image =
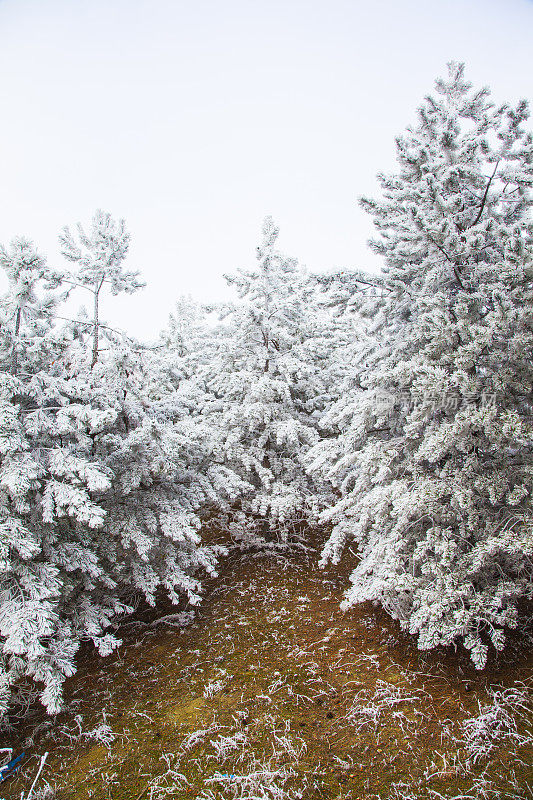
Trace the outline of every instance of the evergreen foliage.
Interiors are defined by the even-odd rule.
[[[234,529],[235,534],[248,543],[260,543],[264,539],[286,541],[291,526],[304,520],[312,522],[317,506],[316,490],[303,466],[304,453],[317,441],[317,423],[327,395],[322,373],[323,363],[329,354],[323,320],[310,303],[312,284],[295,259],[284,256],[275,247],[279,231],[270,218],[266,218],[263,227],[263,240],[257,249],[258,269],[248,271],[240,271],[227,279],[235,287],[240,301],[227,308],[224,315],[226,328],[215,356],[207,368],[208,386],[216,399],[209,411],[220,434],[216,456],[248,483],[248,491],[242,498]]]
[[[332,529],[320,562],[338,562],[348,542],[356,543],[360,555],[344,605],[367,600],[381,603],[425,649],[463,642],[477,667],[485,666],[490,646],[504,648],[505,628],[517,626],[519,602],[533,597],[531,484],[533,473],[532,385],[533,311],[533,137],[525,129],[527,104],[493,106],[487,88],[475,91],[464,78],[464,67],[455,63],[419,109],[418,124],[397,139],[398,172],[379,176],[383,199],[360,201],[373,218],[379,236],[370,245],[385,261],[379,277],[359,271],[312,276],[277,249],[278,228],[267,217],[255,267],[228,277],[237,300],[212,309],[181,298],[156,346],[142,345],[101,322],[102,291],[133,293],[143,286],[138,273],[123,268],[130,240],[124,223],[98,210],[88,233],[79,225],[77,238],[65,227],[59,242],[74,272],[52,270],[30,241],[20,238],[0,252],[8,283],[0,308],[0,715],[30,680],[38,683],[42,702],[52,714],[61,707],[63,679],[73,673],[79,642],[90,639],[103,655],[117,647],[116,622],[143,598],[153,605],[162,591],[175,603],[200,601],[202,575],[215,574],[222,547],[204,543],[202,525],[214,521],[242,545],[284,546],[293,534],[321,522]],[[92,293],[93,313],[71,321],[60,314],[60,304],[79,287]]]
[[[371,247],[384,258],[384,296],[378,300],[373,319],[375,341],[363,354],[358,370],[360,387],[352,390],[350,403],[341,402],[327,415],[342,431],[334,459],[324,458],[323,448],[316,451],[315,469],[326,469],[343,496],[323,517],[335,525],[322,557],[337,562],[347,541],[357,542],[362,558],[352,575],[346,605],[365,600],[378,601],[416,635],[421,649],[463,641],[478,668],[486,663],[489,641],[499,650],[504,644],[504,626],[516,626],[518,601],[533,596],[531,478],[533,472],[531,412],[533,317],[531,190],[533,179],[533,140],[523,126],[528,114],[526,105],[494,107],[485,88],[475,92],[464,78],[464,66],[451,63],[447,80],[436,81],[437,97],[428,97],[419,111],[419,124],[397,140],[399,171],[392,176],[379,175],[384,200],[361,200],[381,234]]]
[[[195,604],[200,598],[199,572],[214,574],[218,548],[203,546],[200,536],[201,516],[226,504],[236,491],[232,482],[221,478],[220,469],[211,466],[206,426],[195,420],[185,403],[153,401],[146,390],[148,374],[154,372],[154,353],[102,328],[97,316],[91,323],[90,358],[78,323],[54,329],[53,298],[38,299],[38,282],[46,287],[59,283],[27,242],[17,241],[1,257],[12,283],[3,303],[0,442],[0,635],[3,647],[0,665],[1,709],[7,709],[12,688],[28,677],[44,684],[41,700],[52,713],[60,708],[63,679],[74,671],[74,656],[82,639],[91,639],[103,655],[120,643],[108,629],[114,618],[132,609],[140,595],[153,604],[160,588],[176,603],[182,595]],[[124,251],[116,247],[117,230],[122,242],[127,241],[123,225],[98,212],[93,223],[93,237],[83,243],[99,251],[81,264],[80,273],[65,280],[81,284],[93,266],[99,286],[108,278],[115,290],[134,284],[118,268]]]

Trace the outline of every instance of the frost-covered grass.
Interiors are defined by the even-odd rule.
[[[466,745],[470,761],[474,764],[488,758],[496,748],[504,746],[508,750],[533,744],[533,735],[531,715],[531,704],[533,695],[529,686],[522,682],[509,688],[497,687],[489,689],[490,702],[479,702],[479,713],[465,720],[462,726]]]
[[[366,697],[367,689],[362,689],[356,694],[345,718],[358,731],[368,726],[374,730],[378,729],[384,716],[393,718],[404,732],[413,732],[414,720],[405,714],[405,704],[416,704],[420,699],[420,690],[413,692],[379,679],[376,682],[374,693],[371,697]]]
[[[182,797],[197,800],[430,800],[531,798],[533,747],[530,735],[529,685],[533,660],[523,655],[515,664],[481,678],[470,669],[467,659],[420,654],[400,634],[384,613],[365,607],[342,614],[338,607],[343,585],[334,573],[315,570],[313,558],[293,554],[233,557],[189,625],[128,626],[125,645],[111,658],[85,660],[69,688],[69,709],[55,720],[36,719],[25,735],[32,761],[18,779],[0,786],[0,798],[20,800],[21,790],[27,791],[36,772],[40,752],[51,751],[43,776],[61,800],[131,800],[159,800]],[[17,752],[22,741],[4,741]]]
[[[213,774],[205,778],[203,790],[197,796],[197,800],[215,800],[222,797],[232,800],[295,800],[302,797],[302,789],[287,787],[288,781],[297,775],[296,770],[286,762],[292,761],[296,764],[307,748],[304,740],[290,735],[290,724],[286,723],[283,733],[273,732],[270,753],[259,758],[255,755],[250,734],[240,729],[209,739],[210,730],[200,731],[192,741],[190,734],[182,744],[177,754],[163,754],[167,770],[146,788],[151,800],[160,800],[191,785],[182,770],[182,763],[194,759],[194,750],[200,743],[207,744],[207,749],[213,752],[206,757],[215,761],[217,766]]]

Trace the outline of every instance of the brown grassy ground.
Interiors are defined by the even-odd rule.
[[[220,577],[208,588],[205,601],[188,627],[131,625],[125,629],[123,646],[106,660],[87,652],[80,660],[78,673],[68,683],[66,711],[55,719],[33,718],[32,729],[15,729],[2,746],[26,747],[29,755],[21,775],[0,785],[0,797],[10,800],[27,791],[42,752],[50,753],[43,775],[60,800],[127,800],[171,798],[277,800],[302,797],[347,800],[402,798],[533,798],[533,748],[506,739],[496,743],[490,754],[471,765],[461,725],[489,700],[490,685],[512,686],[533,676],[533,656],[511,645],[499,662],[478,674],[462,654],[421,654],[384,613],[364,605],[342,614],[339,607],[347,577],[337,570],[318,570],[315,554],[288,556],[234,554],[227,558]]]

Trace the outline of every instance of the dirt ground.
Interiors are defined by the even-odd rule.
[[[48,796],[64,800],[132,800],[170,798],[274,800],[317,798],[341,800],[377,800],[423,798],[533,798],[533,747],[520,736],[529,730],[528,714],[520,718],[514,736],[496,739],[474,758],[464,737],[464,722],[492,702],[491,690],[528,686],[533,674],[533,654],[513,644],[483,672],[474,671],[464,653],[422,653],[386,614],[366,604],[343,613],[339,606],[347,580],[345,571],[317,569],[317,553],[232,555],[226,558],[219,577],[208,586],[205,599],[190,621],[187,616],[159,624],[131,623],[122,630],[123,646],[105,660],[88,651],[81,655],[78,673],[68,682],[66,711],[52,719],[38,711],[24,728],[14,727],[1,744],[27,750],[27,757],[20,775],[0,785],[0,798],[19,800],[30,786],[43,752],[49,753],[39,786],[50,785]]]

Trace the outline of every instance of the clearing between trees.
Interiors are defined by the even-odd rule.
[[[37,796],[67,800],[160,800],[168,798],[275,800],[315,798],[354,800],[430,798],[533,798],[533,742],[528,697],[532,672],[531,635],[522,629],[520,645],[514,643],[482,672],[475,670],[466,653],[420,652],[385,612],[366,603],[342,612],[340,607],[349,559],[343,568],[317,569],[317,552],[292,550],[286,552],[230,553],[200,608],[162,620],[142,614],[119,631],[124,644],[104,660],[88,648],[80,657],[78,673],[67,682],[65,711],[53,719],[38,710],[9,741],[28,755],[22,774],[1,786],[1,796],[7,800],[28,792],[43,752],[49,753]]]

